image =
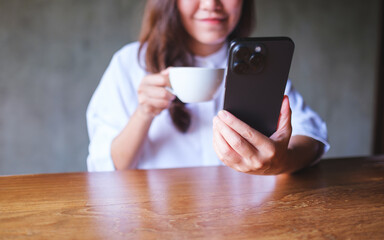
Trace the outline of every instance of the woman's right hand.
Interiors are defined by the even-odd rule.
[[[173,100],[175,99],[175,95],[169,92],[165,87],[170,87],[169,76],[168,78],[169,72],[167,68],[161,72],[157,74],[150,74],[144,77],[138,89],[138,95],[139,105],[137,110],[146,115],[152,118],[156,116],[161,113],[161,111],[168,108]]]
[[[139,104],[136,110],[130,118],[127,124],[124,128],[112,142],[111,147],[111,155],[115,168],[119,170],[124,169],[135,168],[137,165],[137,156],[147,136],[153,118],[163,110],[167,108],[175,97],[175,96],[165,89],[165,87],[170,86],[168,75],[168,71],[165,70],[157,74],[150,74],[144,77],[141,82],[138,89],[138,96]]]

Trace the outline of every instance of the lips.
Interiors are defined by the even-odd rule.
[[[208,18],[203,18],[197,19],[197,20],[202,22],[214,24],[221,23],[227,20],[227,18],[225,17],[206,17]]]

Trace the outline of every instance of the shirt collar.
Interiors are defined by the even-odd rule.
[[[200,56],[196,56],[194,57],[196,66],[199,67],[219,68],[225,68],[227,60],[227,48],[228,48],[227,44],[224,44],[218,51],[210,55],[204,57]]]

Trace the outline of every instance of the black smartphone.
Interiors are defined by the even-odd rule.
[[[233,40],[230,44],[225,88],[224,109],[228,111],[255,129],[267,136],[271,136],[276,130],[282,102],[292,60],[294,49],[294,43],[289,37],[263,37],[259,38],[245,38]]]

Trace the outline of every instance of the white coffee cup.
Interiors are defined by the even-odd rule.
[[[169,70],[169,77],[172,89],[167,89],[177,96],[182,102],[189,103],[202,102],[211,100],[214,96],[222,82],[223,81],[225,69],[221,68],[214,68],[192,67],[171,67]]]

